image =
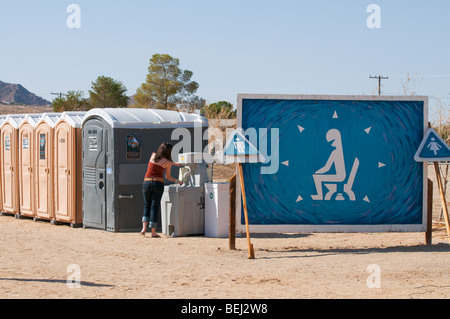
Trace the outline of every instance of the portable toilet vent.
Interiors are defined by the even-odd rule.
[[[208,140],[201,140],[208,125],[208,121],[200,115],[173,111],[131,108],[103,108],[89,110],[84,118],[82,126],[82,194],[83,226],[115,232],[137,231],[142,228],[143,200],[142,186],[150,158],[152,153],[157,151],[162,142],[168,142],[174,145],[173,156],[178,156],[175,145],[180,142],[184,145],[182,149],[186,152],[186,148],[193,150],[198,146],[200,153],[206,145]],[[178,167],[172,167],[172,176],[178,176]],[[193,138],[182,138],[179,133],[187,133]],[[200,143],[195,143],[194,136],[200,136]]]

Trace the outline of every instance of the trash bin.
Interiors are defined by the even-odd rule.
[[[229,190],[230,188],[229,183],[205,183],[205,236],[210,237],[223,238],[228,237],[229,233]]]

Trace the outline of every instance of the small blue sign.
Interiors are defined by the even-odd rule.
[[[245,158],[250,162],[259,162],[264,161],[264,157],[260,153],[255,146],[251,144],[239,130],[235,130],[230,136],[227,141],[224,152],[224,156],[229,159],[238,159],[239,162],[246,162]]]
[[[432,162],[445,161],[450,161],[450,148],[448,145],[433,128],[429,128],[427,132],[418,149],[414,157],[417,162],[424,162],[428,161]]]

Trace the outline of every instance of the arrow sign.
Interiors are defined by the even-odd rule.
[[[421,143],[414,157],[415,161],[420,162],[428,162],[450,161],[450,147],[440,136],[432,127],[426,133],[424,138]]]

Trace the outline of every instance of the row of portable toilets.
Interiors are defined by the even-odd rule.
[[[208,121],[200,115],[166,110],[115,108],[106,108],[80,112],[47,113],[41,114],[11,114],[0,117],[1,144],[0,149],[0,212],[18,217],[24,216],[42,220],[113,231],[134,231],[140,229],[143,205],[142,190],[142,183],[151,153],[156,151],[159,145],[166,141],[175,144],[181,139],[180,133],[173,134],[175,129],[182,128],[182,132],[194,135],[200,130],[200,139],[208,126]],[[195,151],[194,138],[182,141],[185,149],[179,151]],[[201,152],[207,144],[207,140],[201,142]],[[172,176],[177,176],[178,171],[172,170]]]

